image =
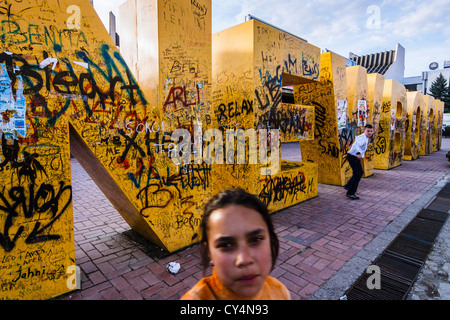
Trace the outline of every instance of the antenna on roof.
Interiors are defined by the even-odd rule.
[[[292,33],[275,26],[269,23],[254,16],[250,14],[248,14],[245,18],[245,22],[252,20],[256,20],[270,26],[283,32],[289,34],[306,42],[308,42],[307,40],[296,35],[292,34]]]

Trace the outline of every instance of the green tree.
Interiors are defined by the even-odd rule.
[[[438,99],[444,102],[444,112],[450,112],[450,89],[448,85],[447,78],[446,80],[441,72],[440,75],[433,82],[430,88],[430,94],[436,99]]]

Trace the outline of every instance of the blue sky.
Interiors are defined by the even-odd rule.
[[[443,67],[444,60],[450,60],[450,0],[435,0],[421,1],[409,0],[385,1],[364,0],[360,1],[350,0],[277,0],[212,0],[212,32],[214,33],[244,22],[245,16],[249,14],[305,39],[310,43],[323,49],[325,48],[347,57],[350,51],[359,55],[395,49],[398,42],[406,49],[405,76],[416,76],[427,70],[430,63],[435,61],[439,63],[439,68]],[[94,0],[94,6],[102,19],[106,24],[108,11],[112,11],[116,14],[120,26],[118,6],[126,0]]]

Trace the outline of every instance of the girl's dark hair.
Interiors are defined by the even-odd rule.
[[[232,205],[240,205],[250,209],[252,209],[260,213],[268,228],[270,240],[272,263],[272,270],[274,269],[279,251],[279,241],[275,231],[273,223],[266,205],[259,199],[255,196],[245,191],[241,188],[232,189],[221,191],[210,199],[205,206],[204,209],[202,221],[202,242],[201,249],[202,265],[205,272],[208,267],[210,260],[208,254],[208,240],[207,236],[208,222],[210,215],[216,210]]]

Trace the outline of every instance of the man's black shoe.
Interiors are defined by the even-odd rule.
[[[349,188],[346,184],[344,187],[345,190],[349,190]]]
[[[351,195],[347,194],[346,196],[351,199],[354,200],[356,200],[361,199],[359,197],[355,195]]]

